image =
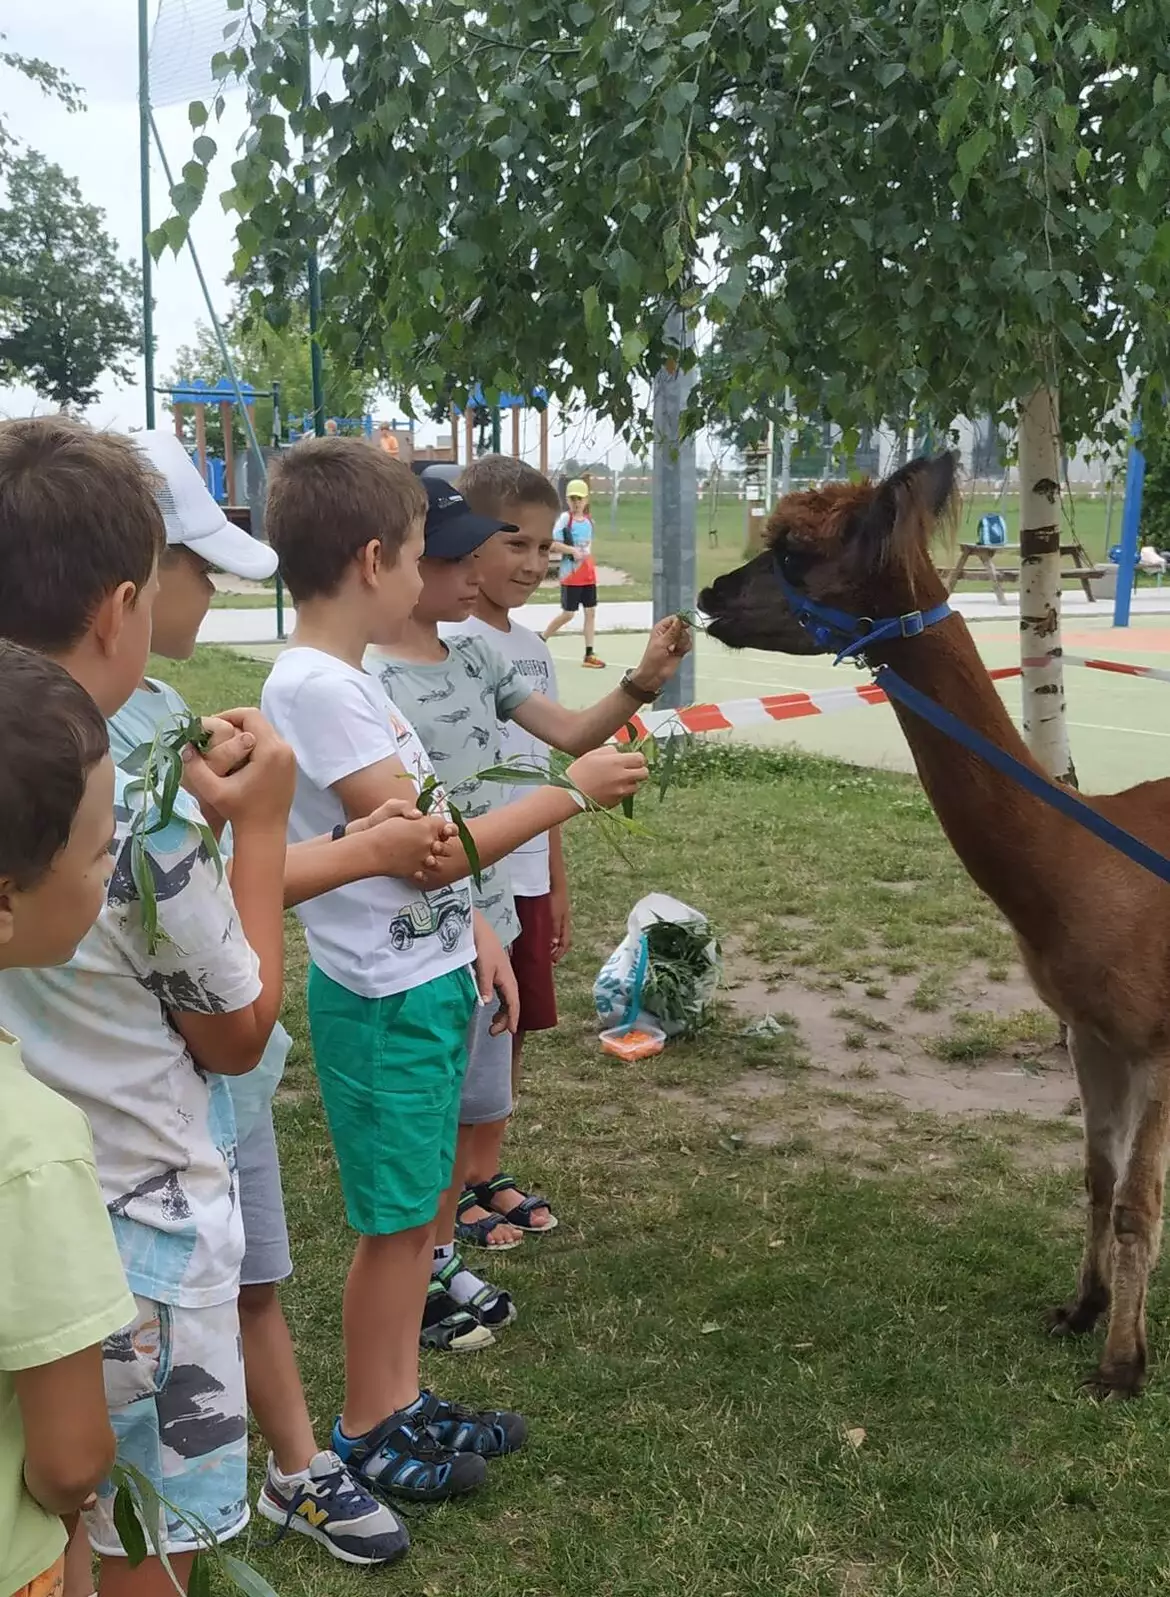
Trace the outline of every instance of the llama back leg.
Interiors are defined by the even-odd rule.
[[[1115,1188],[1112,1218],[1112,1304],[1106,1343],[1100,1366],[1087,1383],[1101,1396],[1135,1397],[1142,1388],[1147,1364],[1146,1301],[1149,1275],[1157,1257],[1161,1237],[1164,1182],[1170,1126],[1170,1056],[1148,1061],[1133,1072],[1141,1093],[1140,1110],[1126,1165]]]
[[[1084,1131],[1084,1178],[1087,1200],[1086,1227],[1084,1248],[1074,1297],[1049,1312],[1048,1327],[1054,1336],[1089,1333],[1109,1306],[1112,1241],[1112,1216],[1115,1187],[1124,1161],[1134,1116],[1131,1072],[1117,1062],[1098,1037],[1071,1030],[1068,1039],[1079,1085]]]

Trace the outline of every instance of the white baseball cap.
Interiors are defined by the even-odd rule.
[[[165,525],[167,546],[186,546],[215,568],[249,580],[262,580],[274,575],[279,560],[274,550],[229,521],[209,491],[180,439],[172,431],[146,430],[132,435],[132,440],[162,479],[156,490]]]

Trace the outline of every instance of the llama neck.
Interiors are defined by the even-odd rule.
[[[953,848],[978,886],[989,896],[1027,943],[1040,939],[1051,918],[1074,824],[897,702],[895,710],[914,757],[923,787]],[[967,625],[956,615],[916,638],[892,640],[871,653],[874,663],[887,664],[913,686],[1033,770],[1038,770],[980,659]]]

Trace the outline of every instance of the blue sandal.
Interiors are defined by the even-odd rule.
[[[479,1207],[490,1208],[489,1204],[482,1203],[475,1189],[466,1188],[459,1201],[455,1229],[455,1238],[462,1244],[486,1249],[494,1253],[508,1251],[523,1244],[522,1238],[507,1242],[494,1243],[489,1240],[492,1233],[507,1222],[505,1217],[493,1211],[479,1219],[470,1221],[463,1218],[469,1209]]]
[[[556,1216],[552,1214],[549,1201],[543,1194],[537,1193],[526,1194],[521,1202],[505,1213],[495,1210],[492,1202],[497,1193],[510,1189],[522,1191],[513,1175],[500,1172],[489,1180],[470,1189],[478,1205],[491,1211],[494,1217],[530,1234],[542,1234],[555,1230],[559,1223]],[[533,1224],[532,1218],[533,1212],[540,1208],[549,1209],[549,1218],[544,1225]]]

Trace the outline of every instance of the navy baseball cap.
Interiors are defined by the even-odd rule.
[[[426,470],[426,463],[419,462],[415,469],[428,495],[428,509],[425,522],[424,555],[432,559],[459,560],[472,553],[498,532],[518,530],[514,524],[473,512],[460,492],[445,476]]]

